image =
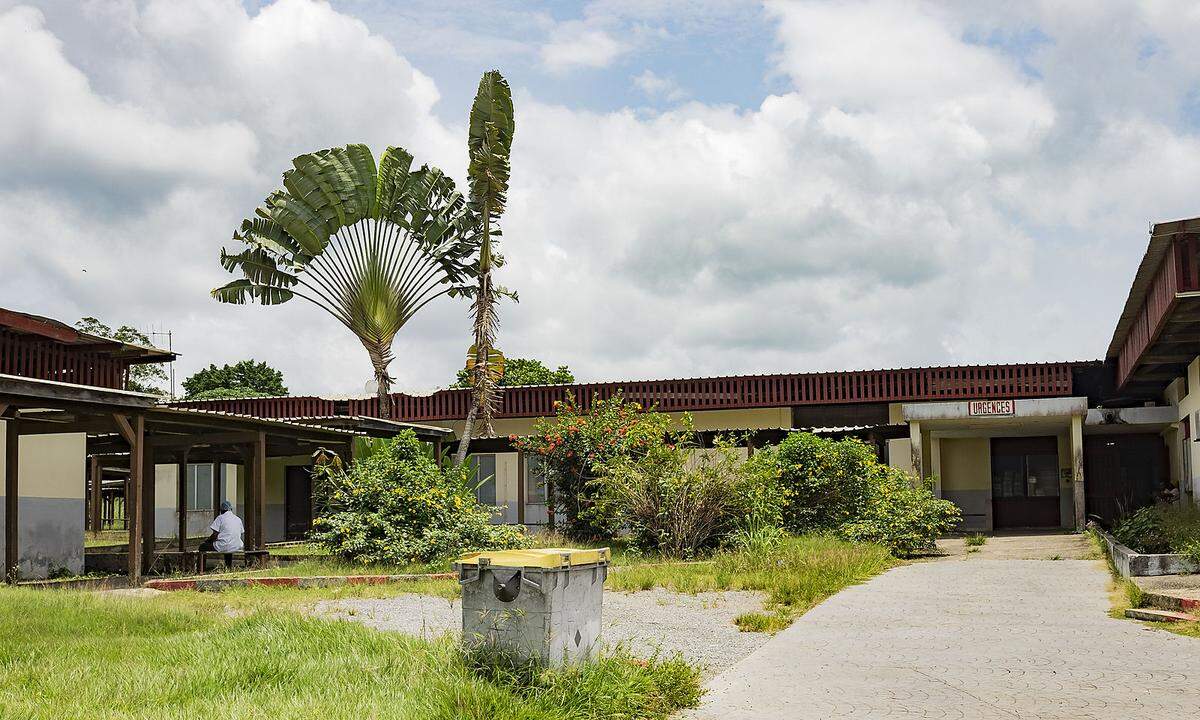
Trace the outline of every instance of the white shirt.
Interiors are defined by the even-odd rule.
[[[234,552],[243,550],[243,540],[244,526],[242,521],[233,511],[229,510],[216,517],[210,526],[210,530],[218,534],[214,547],[215,552]]]

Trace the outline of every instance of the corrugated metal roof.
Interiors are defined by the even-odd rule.
[[[151,409],[151,413],[165,413],[197,417],[224,417],[233,419],[249,421],[259,424],[284,428],[295,429],[313,430],[348,436],[360,436],[365,434],[361,432],[312,424],[301,423],[289,420],[266,418],[250,415],[195,408],[187,408],[160,406]]]
[[[1149,243],[1133,279],[1127,298],[1106,353],[1106,358],[1116,358],[1131,326],[1139,315],[1151,282],[1171,245],[1171,240],[1174,235],[1185,232],[1200,232],[1200,218],[1189,218],[1179,220],[1157,223],[1151,227]]]

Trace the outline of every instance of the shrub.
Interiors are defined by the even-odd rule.
[[[940,499],[933,495],[928,482],[913,485],[913,477],[897,469],[881,465],[875,469],[866,499],[856,518],[843,525],[837,533],[852,541],[877,543],[886,546],[898,557],[909,556],[930,549],[937,537],[947,532],[961,521],[961,511],[952,502]]]
[[[1121,519],[1113,529],[1113,536],[1123,544],[1138,552],[1147,553],[1186,553],[1194,543],[1200,543],[1200,508],[1179,504],[1160,504],[1142,508]]]
[[[550,506],[565,535],[572,540],[589,541],[607,537],[610,527],[609,519],[598,516],[595,506],[595,483],[600,467],[620,457],[635,461],[643,457],[651,446],[662,442],[671,427],[670,418],[663,413],[647,412],[637,403],[625,402],[620,392],[608,400],[595,399],[589,413],[585,414],[570,394],[566,401],[556,403],[556,417],[538,419],[530,436],[511,439],[517,449],[542,456],[552,489]]]
[[[870,494],[871,482],[878,465],[873,450],[863,442],[853,439],[834,441],[808,433],[791,433],[776,449],[777,462],[789,497],[783,514],[785,527],[793,533],[836,530],[857,517]]]
[[[608,518],[614,527],[628,532],[632,546],[645,551],[655,551],[666,557],[690,557],[715,547],[735,529],[739,520],[753,524],[761,539],[765,525],[776,529],[781,503],[773,494],[777,474],[768,463],[745,463],[730,442],[719,440],[714,448],[702,449],[695,444],[689,422],[685,421],[685,430],[649,442],[645,454],[617,456],[599,468],[600,476],[594,483],[597,489],[596,507],[599,516]]]
[[[397,564],[443,560],[467,551],[517,547],[525,544],[524,528],[489,523],[493,511],[478,503],[464,468],[440,468],[411,431],[405,431],[392,440],[380,444],[345,471],[338,462],[318,464],[315,487],[319,516],[314,522],[311,539],[347,561],[364,564]]]
[[[775,454],[785,491],[786,505],[783,511],[784,527],[795,534],[827,530],[850,540],[880,543],[899,556],[910,555],[932,547],[936,538],[954,528],[962,517],[954,503],[934,497],[927,483],[914,484],[914,479],[905,473],[880,463],[869,446],[856,439],[834,441],[806,433],[793,433],[780,444]]]

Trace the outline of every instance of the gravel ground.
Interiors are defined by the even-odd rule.
[[[657,651],[667,654],[681,653],[688,661],[702,668],[706,678],[714,676],[748,655],[771,638],[770,634],[739,631],[732,621],[739,614],[761,610],[765,595],[755,592],[715,592],[690,595],[656,589],[632,593],[605,592],[603,612],[603,642],[608,646],[622,644],[635,655],[647,657]],[[358,622],[376,629],[428,636],[460,631],[461,607],[459,601],[424,595],[408,594],[386,599],[351,599],[319,602],[314,612],[321,616]]]

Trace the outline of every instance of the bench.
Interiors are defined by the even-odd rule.
[[[269,550],[248,550],[232,552],[204,551],[193,551],[195,555],[195,566],[197,574],[204,574],[207,570],[208,556],[222,556],[226,568],[231,569],[235,566],[235,561],[240,559],[243,567],[248,568],[264,565],[269,556]]]

